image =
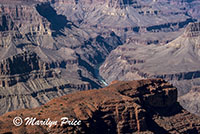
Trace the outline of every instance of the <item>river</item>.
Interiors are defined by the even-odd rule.
[[[109,84],[104,80],[106,79],[102,79],[104,78],[99,74],[99,69],[102,64],[103,63],[99,64],[95,67],[95,77],[99,80],[102,85],[103,83],[103,86],[108,86]]]

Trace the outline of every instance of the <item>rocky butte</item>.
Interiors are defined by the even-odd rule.
[[[128,81],[116,81],[107,87],[98,90],[82,91],[66,95],[52,100],[46,104],[34,109],[24,109],[6,113],[0,117],[0,132],[4,134],[18,134],[25,133],[29,134],[36,133],[60,133],[58,134],[65,133],[72,134],[76,133],[99,134],[106,133],[110,134],[133,133],[155,134],[153,133],[166,134],[168,133],[173,134],[181,133],[186,134],[196,134],[200,133],[200,118],[188,112],[181,107],[177,101],[177,89],[162,79],[146,79],[148,80]],[[24,123],[19,127],[14,126],[12,122],[13,118],[17,116],[24,118],[29,117],[35,117],[39,120],[44,120],[50,118],[51,120],[58,121],[63,117],[67,117],[73,119],[81,120],[81,125],[79,126],[60,125],[59,123],[53,126],[49,129],[48,126],[26,126]]]

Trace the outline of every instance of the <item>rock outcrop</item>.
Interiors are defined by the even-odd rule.
[[[0,117],[0,129],[1,133],[16,133],[14,134],[23,133],[80,133],[95,134],[110,133],[114,134],[129,133],[172,133],[170,134],[180,133],[195,134],[200,133],[200,118],[184,110],[177,102],[177,89],[170,84],[161,79],[149,79],[151,80],[127,81],[129,82],[118,81],[107,87],[102,89],[78,92],[54,99],[48,103],[40,107],[33,109],[25,109],[7,113]],[[12,124],[12,120],[15,116],[19,116],[23,119],[27,117],[32,117],[38,120],[44,120],[50,118],[51,121],[58,121],[57,125],[54,125],[49,128],[48,126],[34,126],[22,124],[19,128]],[[60,121],[61,117],[68,117],[70,121],[74,119],[81,120],[81,125],[75,126],[71,126],[67,124],[61,126]]]
[[[185,35],[187,37],[193,37],[200,36],[200,23],[191,23],[189,24],[188,24],[187,28],[186,26]]]

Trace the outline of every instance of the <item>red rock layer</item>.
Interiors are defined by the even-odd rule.
[[[96,134],[115,134],[143,133],[163,133],[161,134],[170,133],[176,133],[191,134],[200,133],[200,118],[184,110],[177,102],[177,89],[168,83],[161,79],[152,79],[148,80],[144,80],[124,82],[120,81],[116,82],[105,88],[98,90],[83,91],[63,96],[64,97],[57,98],[42,106],[34,109],[25,109],[7,113],[0,117],[0,133],[12,133],[16,134],[27,133],[33,134],[34,133],[68,133],[73,134],[77,133]],[[15,116],[19,116],[23,118],[30,117],[35,117],[39,120],[43,120],[49,118],[53,121],[57,120],[58,122],[63,117],[67,117],[70,119],[76,119],[81,120],[81,126],[71,126],[67,125],[61,126],[60,122],[55,126],[48,128],[48,126],[27,126],[23,123],[19,128],[13,125],[12,121]]]

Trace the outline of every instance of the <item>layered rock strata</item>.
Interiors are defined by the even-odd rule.
[[[0,99],[1,107],[0,114],[21,108],[30,108],[38,106],[45,103],[55,97],[61,96],[65,94],[73,92],[77,90],[88,90],[94,88],[98,88],[105,85],[97,78],[95,73],[96,65],[102,62],[109,53],[118,46],[122,44],[121,40],[114,32],[109,31],[105,34],[101,35],[101,33],[93,32],[86,28],[81,28],[74,24],[65,16],[58,14],[51,4],[42,0],[38,1],[30,1],[16,0],[8,1],[0,0],[0,54]]]

